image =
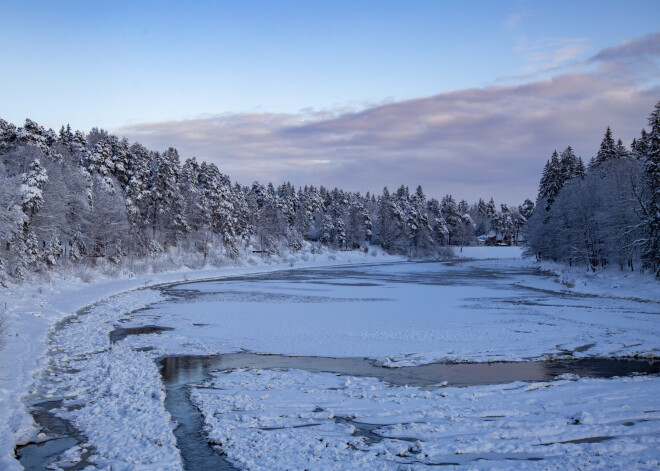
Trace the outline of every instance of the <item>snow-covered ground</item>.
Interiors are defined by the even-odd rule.
[[[0,469],[21,469],[12,456],[13,444],[34,440],[38,432],[22,401],[40,398],[63,398],[68,408],[59,412],[84,433],[94,463],[101,469],[180,469],[181,459],[173,432],[174,423],[163,405],[163,385],[154,360],[161,355],[229,353],[246,349],[264,353],[333,356],[366,356],[393,367],[441,360],[466,361],[514,360],[569,356],[659,356],[658,282],[642,275],[636,285],[613,273],[597,278],[575,272],[572,284],[531,270],[517,248],[463,248],[462,259],[452,264],[402,263],[396,259],[341,253],[296,263],[294,268],[353,263],[351,267],[305,271],[287,270],[268,276],[255,274],[291,267],[286,265],[160,274],[113,281],[99,280],[86,285],[62,279],[48,286],[22,288],[4,294],[11,322],[9,342],[2,354],[0,420]],[[659,405],[657,395],[660,379],[651,377],[599,380],[592,379],[433,390],[391,387],[376,380],[297,371],[279,372],[260,370],[219,375],[192,396],[204,414],[212,441],[222,444],[232,462],[254,469],[331,468],[412,469],[445,461],[480,468],[515,468],[631,466],[641,468],[658,466]],[[117,324],[124,327],[158,325],[174,329],[155,335],[130,336],[111,346],[108,334]],[[57,321],[84,306],[104,298],[79,315],[48,334]],[[205,281],[155,288],[159,283],[225,277],[224,282]],[[602,278],[619,286],[602,292]],[[595,436],[608,437],[598,444],[580,441]],[[597,296],[575,296],[576,291],[587,292],[592,285]],[[379,425],[365,428],[346,419]],[[407,440],[383,439],[383,435]]]

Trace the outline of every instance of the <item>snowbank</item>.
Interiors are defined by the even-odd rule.
[[[571,267],[563,264],[545,261],[536,263],[528,259],[524,261],[531,266],[536,266],[540,269],[554,275],[554,287],[569,292],[579,293],[604,297],[637,299],[660,303],[660,282],[649,272],[644,273],[621,270],[617,267],[600,268],[595,273],[582,265]]]

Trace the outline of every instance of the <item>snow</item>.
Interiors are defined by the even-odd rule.
[[[534,265],[554,275],[555,289],[558,283],[566,292],[588,294],[603,297],[638,299],[660,303],[660,283],[649,273],[632,272],[614,267],[593,272],[582,267],[569,267],[562,264],[550,262],[542,262]]]
[[[512,246],[467,246],[465,247],[452,247],[453,255],[456,257],[480,260],[493,259],[522,259],[522,247]]]
[[[75,462],[84,450],[94,450],[94,466],[100,469],[181,469],[181,459],[173,432],[174,422],[164,407],[164,389],[155,360],[162,355],[231,353],[245,349],[263,353],[373,358],[386,366],[416,365],[436,361],[497,361],[592,356],[657,356],[660,346],[656,281],[640,275],[635,283],[615,271],[596,277],[565,272],[579,281],[570,288],[555,276],[539,273],[516,247],[465,247],[455,263],[405,263],[399,258],[344,252],[288,260],[283,264],[253,266],[141,275],[118,280],[96,279],[87,284],[61,277],[49,284],[16,287],[1,294],[11,324],[0,367],[0,469],[22,469],[13,456],[14,445],[37,439],[38,431],[24,403],[48,398],[61,399],[70,408],[59,410],[89,441],[68,451],[61,463]],[[658,377],[640,377],[600,380],[563,375],[557,381],[429,390],[390,386],[378,380],[299,371],[239,370],[215,375],[209,383],[193,390],[193,400],[203,413],[211,441],[219,443],[232,461],[250,469],[347,469],[415,469],[442,462],[457,463],[477,469],[612,467],[644,469],[658,467]],[[158,325],[174,329],[152,335],[130,336],[111,346],[108,334],[117,324],[123,327]],[[353,264],[336,269],[298,270],[331,265]],[[580,439],[606,436],[602,442],[580,443]],[[61,321],[87,305],[80,314]],[[600,296],[583,296],[591,289]],[[614,282],[620,288],[604,290]]]
[[[571,294],[551,278],[511,260],[466,261],[448,265],[439,263],[411,263],[355,267],[338,271],[308,272],[300,271],[263,280],[236,279],[190,283],[171,287],[177,301],[154,305],[128,326],[155,324],[175,329],[152,338],[133,339],[161,349],[162,354],[174,347],[183,353],[194,354],[247,350],[258,353],[277,353],[295,356],[368,357],[390,367],[416,365],[439,361],[524,361],[551,358],[598,356],[613,357],[655,357],[660,349],[660,334],[657,317],[658,304],[629,299],[598,298]]]
[[[50,335],[58,323],[84,307],[124,292],[170,282],[200,279],[209,279],[222,276],[258,273],[288,268],[353,263],[372,263],[385,260],[402,260],[398,257],[390,257],[373,250],[369,255],[358,252],[329,252],[314,255],[288,256],[283,262],[267,264],[258,258],[249,259],[247,266],[174,271],[139,275],[124,273],[122,278],[110,279],[97,274],[86,282],[67,274],[52,275],[48,281],[41,284],[10,285],[9,289],[0,288],[0,313],[7,315],[8,325],[5,346],[0,352],[0,469],[10,471],[23,469],[14,456],[14,446],[36,440],[39,430],[28,411],[25,403],[38,399],[35,395],[35,387],[49,366]],[[107,347],[108,333],[113,322],[140,306],[129,302],[139,302],[139,296],[119,297],[112,300],[118,302],[117,309],[112,309],[106,322],[97,324],[101,310],[84,320],[82,315],[75,324],[82,329],[72,334],[67,345],[73,350],[66,353],[73,358],[79,354],[98,352]],[[125,449],[124,453],[127,460],[137,449]],[[100,371],[94,378],[104,379]],[[142,295],[147,291],[137,291]]]
[[[454,463],[477,469],[575,469],[582,468],[657,469],[660,445],[657,391],[660,384],[658,377],[638,377],[607,380],[585,379],[528,384],[522,383],[464,388],[442,388],[429,391],[406,387],[391,387],[373,378],[339,377],[334,374],[299,371],[238,370],[224,374],[215,374],[213,380],[192,391],[192,400],[202,411],[209,440],[221,447],[231,461],[241,469],[261,470],[312,469],[425,469],[434,465]],[[375,425],[367,428],[372,434],[363,434],[364,424]]]

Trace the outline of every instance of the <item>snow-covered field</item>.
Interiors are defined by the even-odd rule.
[[[21,469],[12,456],[13,444],[35,440],[38,432],[23,402],[49,398],[62,399],[67,407],[59,412],[84,434],[90,462],[101,469],[181,469],[181,458],[173,431],[175,425],[164,406],[163,384],[154,359],[165,355],[226,353],[247,350],[263,353],[371,358],[391,367],[441,361],[494,361],[590,356],[657,357],[660,350],[660,289],[656,281],[642,275],[623,276],[619,273],[592,276],[575,270],[554,276],[543,275],[519,257],[518,248],[464,248],[459,261],[450,264],[418,263],[346,253],[296,263],[296,267],[276,266],[153,275],[113,281],[97,281],[84,286],[62,280],[50,286],[23,287],[6,296],[12,336],[2,354],[0,418],[0,468]],[[221,443],[231,463],[251,469],[414,469],[444,463],[457,463],[477,469],[608,467],[657,468],[660,430],[659,378],[586,379],[428,390],[391,386],[377,380],[301,371],[240,370],[214,376],[204,387],[194,388],[192,398],[204,415],[211,442]],[[130,327],[153,325],[172,328],[158,334],[129,336],[113,345],[107,334],[117,326]],[[47,334],[59,319],[102,297],[90,308]],[[210,280],[156,287],[160,283],[224,277],[222,281]],[[334,268],[298,269],[340,263],[354,265]]]

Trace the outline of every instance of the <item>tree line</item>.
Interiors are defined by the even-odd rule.
[[[475,243],[476,237],[493,232],[493,239],[517,241],[533,208],[531,200],[514,209],[481,200],[471,205],[447,195],[440,200],[427,198],[420,185],[413,193],[403,185],[391,194],[386,187],[380,195],[309,186],[296,188],[290,183],[243,186],[231,180],[212,163],[200,162],[193,156],[182,162],[176,148],[157,153],[97,128],[85,133],[63,126],[58,133],[28,119],[21,128],[0,119],[0,281],[12,278],[19,280],[62,263],[87,264],[100,259],[119,265],[127,257],[133,260],[176,251],[201,266],[215,258],[236,259],[243,253],[252,251],[268,254],[302,250],[306,243],[312,251],[327,247],[348,250],[379,246],[388,253],[415,256],[435,256],[447,245],[467,245]]]
[[[570,264],[582,263],[593,269],[613,264],[623,269],[633,270],[640,267],[651,270],[660,278],[660,101],[648,119],[650,131],[644,129],[628,148],[619,140],[615,141],[611,128],[607,128],[597,153],[585,167],[581,158],[576,157],[570,146],[559,154],[555,151],[545,165],[540,183],[535,212],[528,221],[527,230],[528,234],[526,252],[541,259],[550,259]]]

